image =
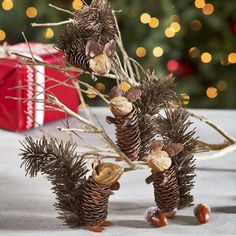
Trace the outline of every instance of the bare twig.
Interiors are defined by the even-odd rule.
[[[74,22],[74,20],[72,19],[68,19],[70,20],[63,21],[52,23],[31,23],[31,26],[34,27],[44,27],[53,26],[57,26],[66,24]]]
[[[187,113],[190,115],[190,116],[195,118],[209,125],[210,126],[223,136],[227,140],[233,143],[236,143],[236,139],[230,135],[216,124],[208,119],[207,117],[198,115],[194,113],[190,112]]]
[[[69,14],[74,16],[76,14],[70,11],[56,6],[52,4],[49,4],[49,7],[51,7],[59,11],[61,11]]]

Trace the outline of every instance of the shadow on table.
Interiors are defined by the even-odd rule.
[[[234,206],[228,206],[212,207],[211,210],[212,212],[223,213],[236,214],[236,205],[232,205]]]
[[[174,224],[180,225],[184,225],[189,226],[199,225],[199,223],[195,217],[193,216],[179,215],[177,215],[171,219],[169,219],[170,222]]]
[[[50,231],[54,231],[59,229],[59,228],[63,229],[64,228],[57,219],[53,216],[49,216],[43,215],[45,216],[30,215],[26,216],[22,215],[8,214],[4,214],[6,215],[0,215],[0,231],[3,230],[9,230],[30,231],[43,231],[45,230]]]

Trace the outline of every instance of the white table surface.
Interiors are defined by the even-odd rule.
[[[180,210],[174,218],[169,220],[169,226],[162,228],[154,228],[146,223],[143,216],[146,209],[151,206],[155,205],[152,185],[147,185],[144,180],[149,174],[149,170],[142,170],[125,173],[120,180],[122,189],[110,198],[109,214],[108,219],[113,222],[113,226],[106,229],[107,230],[99,235],[161,235],[161,236],[170,235],[236,235],[236,155],[235,152],[218,159],[203,161],[197,161],[197,172],[196,185],[192,192],[195,198],[195,203],[205,202],[212,208],[212,216],[210,222],[204,225],[199,225],[194,217],[192,208],[187,208]],[[42,176],[34,178],[25,177],[24,169],[20,169],[21,159],[18,157],[20,145],[19,141],[24,138],[25,133],[39,139],[43,133],[37,129],[26,132],[17,133],[0,130],[0,235],[8,236],[47,235],[59,236],[64,235],[98,235],[81,228],[73,229],[63,225],[63,222],[57,218],[57,211],[53,208],[54,196],[50,190],[51,186],[49,182]],[[236,138],[236,130],[235,125],[236,115],[236,111],[216,110],[194,110],[197,114],[206,115],[213,121],[217,123]],[[211,142],[219,142],[223,140],[216,132],[205,125],[196,121],[198,133],[203,140]],[[94,110],[101,122],[105,124],[105,116],[110,113],[105,108],[95,108]],[[56,127],[61,126],[61,122],[54,122],[43,127],[50,133],[55,133]],[[110,135],[114,138],[114,127],[106,125],[106,129]],[[76,124],[76,121],[72,119],[72,123]],[[90,142],[96,142],[93,138]]]

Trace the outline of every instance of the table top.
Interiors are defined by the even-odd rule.
[[[179,210],[174,218],[169,220],[169,226],[161,228],[155,228],[146,223],[144,219],[144,213],[148,207],[155,205],[152,185],[145,184],[145,178],[150,174],[148,169],[129,172],[125,173],[120,180],[121,186],[120,190],[110,197],[109,214],[107,218],[113,222],[113,226],[109,227],[101,235],[176,235],[236,235],[236,156],[234,152],[220,158],[209,160],[201,160],[198,156],[196,173],[196,184],[192,192],[195,199],[195,203],[206,203],[211,207],[212,215],[209,223],[203,225],[199,225],[193,215],[193,208],[191,207]],[[44,176],[39,176],[36,178],[25,177],[24,170],[20,168],[21,161],[18,155],[20,147],[19,141],[23,139],[25,134],[38,138],[42,137],[42,133],[38,128],[27,132],[17,133],[0,130],[0,235],[8,236],[21,235],[52,235],[56,236],[65,235],[99,235],[80,228],[71,228],[64,226],[62,221],[57,218],[57,211],[53,208],[54,196],[50,190],[51,186]],[[230,110],[193,110],[196,114],[205,115],[218,124],[233,136],[236,137],[236,130],[235,125],[236,115],[236,111]],[[197,134],[204,140],[210,142],[222,142],[222,138],[213,129],[198,121],[194,120],[197,130]],[[105,116],[109,114],[108,110],[104,108],[94,108],[93,110],[111,137],[114,138],[114,128],[105,124]],[[57,121],[43,126],[49,135],[51,133],[55,134],[56,127],[61,126],[61,121]],[[91,143],[94,142],[94,138],[90,138]],[[76,124],[75,120],[71,119],[72,123]]]

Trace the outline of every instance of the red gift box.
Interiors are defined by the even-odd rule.
[[[17,58],[11,54],[6,55],[6,49],[5,52],[5,56],[3,56],[3,48],[0,48],[0,124],[0,128],[15,131],[30,129],[36,127],[45,123],[66,117],[65,113],[55,110],[47,110],[44,105],[49,105],[44,102],[47,96],[45,90],[56,96],[60,101],[72,110],[76,112],[79,104],[77,92],[75,88],[66,86],[47,78],[52,78],[72,86],[72,82],[66,74],[60,71],[48,67],[23,65],[19,63],[19,58]],[[57,65],[61,64],[62,62],[63,55],[52,47],[52,45],[34,43],[30,43],[31,49],[35,58],[41,61]],[[24,42],[16,45],[7,47],[7,52],[15,52],[26,55],[31,57],[28,47]],[[6,97],[25,98],[21,100],[15,100]],[[35,101],[30,100],[36,96]]]

